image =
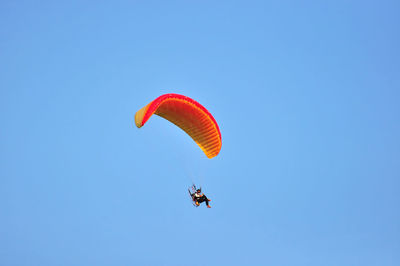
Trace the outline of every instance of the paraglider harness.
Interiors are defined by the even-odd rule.
[[[194,196],[197,190],[196,186],[194,183],[188,190],[190,196],[192,201],[193,206],[198,207],[200,206],[198,205],[196,205],[196,201],[195,196]]]
[[[195,194],[197,193],[197,190],[200,190],[201,192],[201,186],[199,189],[197,189],[195,184],[193,184],[188,190],[190,197],[191,197],[193,206],[198,207],[199,207],[201,202],[203,202],[203,200],[199,201],[199,198],[196,198]],[[204,196],[204,193],[203,196],[204,197],[207,204],[208,205],[209,198],[208,200],[207,197]]]

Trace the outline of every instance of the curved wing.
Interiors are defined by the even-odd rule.
[[[153,114],[160,116],[176,125],[186,132],[198,145],[201,148],[208,158],[213,158],[219,154],[222,144],[220,131],[217,123],[209,111],[196,101],[186,96],[171,93],[160,96],[135,113],[135,123],[138,128],[143,126]]]

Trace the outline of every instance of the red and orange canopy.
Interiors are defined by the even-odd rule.
[[[222,146],[220,130],[217,123],[209,111],[196,101],[186,96],[171,93],[160,96],[135,113],[135,122],[137,127],[139,128],[143,126],[153,114],[160,116],[176,125],[186,132],[199,146],[209,159],[218,155]]]

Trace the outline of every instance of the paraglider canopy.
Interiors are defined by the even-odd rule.
[[[186,96],[171,93],[160,96],[135,113],[135,123],[138,128],[143,126],[153,114],[160,116],[176,125],[186,132],[198,145],[201,148],[208,158],[212,158],[218,155],[222,146],[221,135],[218,125],[214,118],[208,110],[196,101]]]

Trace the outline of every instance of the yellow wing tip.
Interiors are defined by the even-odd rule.
[[[138,128],[141,128],[143,125],[143,120],[146,113],[151,103],[147,105],[136,112],[135,117],[135,123]]]
[[[138,113],[138,111],[135,115],[135,126],[136,124],[137,128],[141,128],[142,127],[141,123],[142,121],[143,120],[139,118]]]

